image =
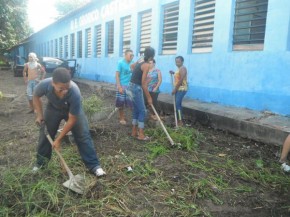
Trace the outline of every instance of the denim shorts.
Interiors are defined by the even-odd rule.
[[[27,87],[27,94],[28,100],[32,100],[33,96],[33,93],[36,86],[39,82],[35,80],[28,80]]]

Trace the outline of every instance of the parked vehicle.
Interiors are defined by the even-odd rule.
[[[39,62],[44,68],[47,73],[52,73],[55,68],[62,67],[67,68],[70,72],[72,79],[74,75],[76,70],[76,59],[69,59],[65,60],[60,58],[48,57],[40,57],[39,60]],[[25,62],[27,62],[27,59],[23,57],[17,57],[13,68],[14,68],[14,77],[23,76],[23,71]]]

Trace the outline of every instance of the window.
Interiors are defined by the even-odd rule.
[[[58,57],[58,39],[55,39],[55,57]]]
[[[50,56],[53,56],[53,40],[51,40],[50,45],[51,49]]]
[[[70,36],[70,40],[71,38],[70,43],[71,51],[70,49],[71,53],[71,58],[74,58],[75,56],[75,35],[73,32]]]
[[[150,10],[149,12],[141,13],[140,28],[140,34],[139,36],[140,40],[139,49],[139,53],[143,53],[146,47],[150,46],[151,42],[151,29],[152,15]]]
[[[85,56],[88,58],[92,57],[91,56],[92,49],[91,36],[91,28],[87,29],[86,30],[86,34],[85,32],[86,36],[86,43]]]
[[[123,47],[122,52],[123,55],[125,51],[126,50],[130,49],[131,43],[131,16],[129,16],[122,19],[122,49]]]
[[[77,56],[78,58],[82,58],[82,31],[79,31],[77,34],[78,40],[77,38],[78,42],[77,44],[78,48],[77,46],[77,53],[78,51]]]
[[[43,52],[43,56],[47,56],[46,53],[47,49],[46,51],[46,41],[43,45],[43,50],[44,48]]]
[[[101,25],[97,25],[96,27],[95,25],[95,57],[100,57],[101,55]]]
[[[233,50],[263,50],[265,33],[266,21],[268,4],[268,0],[236,0],[235,17],[233,36]]]
[[[68,38],[67,34],[64,38],[64,57],[65,59],[68,58]]]
[[[59,53],[59,57],[62,58],[63,56],[63,38],[59,38],[59,50],[60,48]]]
[[[114,53],[114,21],[111,21],[107,23],[107,54],[108,56],[112,56]]]
[[[49,41],[47,43],[47,56],[50,56],[50,52]]]
[[[171,4],[164,7],[163,18],[163,35],[162,42],[162,54],[175,54],[177,49],[177,45],[178,27],[179,7],[179,3],[177,2],[178,3]]]
[[[195,0],[194,13],[193,25],[192,46],[192,52],[197,51],[211,51],[213,39],[214,28],[215,6],[215,0]]]

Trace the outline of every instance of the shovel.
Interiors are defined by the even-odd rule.
[[[70,179],[63,183],[63,186],[79,194],[83,194],[85,189],[85,181],[83,176],[78,174],[79,175],[74,176],[70,169],[66,163],[64,159],[58,150],[54,149],[60,160]],[[46,126],[43,127],[45,127],[44,131],[47,138],[52,146],[53,146],[53,141],[46,128]]]

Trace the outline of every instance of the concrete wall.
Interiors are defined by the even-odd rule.
[[[170,93],[171,89],[171,81],[168,71],[176,69],[174,61],[175,56],[180,55],[184,56],[185,60],[184,64],[188,70],[189,90],[186,97],[207,102],[215,102],[225,105],[248,108],[255,110],[267,110],[284,115],[290,115],[290,87],[288,79],[290,68],[290,0],[269,0],[264,48],[262,51],[233,51],[232,42],[234,20],[235,0],[216,0],[213,46],[211,52],[201,53],[191,53],[192,21],[194,0],[179,0],[180,8],[179,12],[178,43],[176,55],[165,55],[160,55],[162,34],[162,6],[176,1],[170,0],[114,0],[108,1],[102,0],[71,14],[32,36],[35,43],[32,47],[39,53],[40,44],[83,30],[83,58],[77,58],[81,78],[115,83],[116,62],[121,58],[121,48],[120,19],[128,15],[132,17],[131,47],[137,57],[138,51],[138,20],[140,12],[152,9],[152,21],[151,46],[157,50],[156,61],[163,74],[163,82],[161,86],[161,91]],[[95,58],[93,53],[91,58],[85,58],[85,29],[91,28],[94,35],[94,26],[102,23],[102,54],[100,58]],[[106,56],[106,22],[114,20],[114,54],[111,58]],[[95,10],[93,22],[80,22],[80,17]],[[122,2],[122,7],[115,8],[117,2]],[[76,25],[71,26],[74,19]]]

